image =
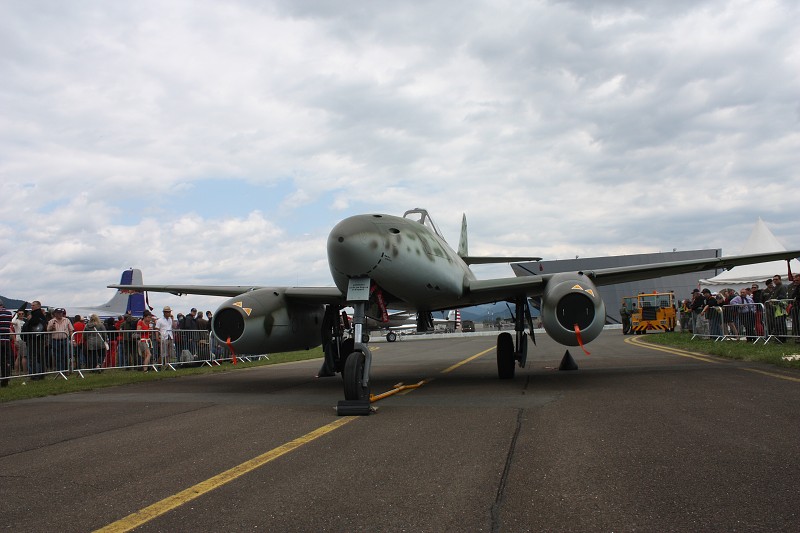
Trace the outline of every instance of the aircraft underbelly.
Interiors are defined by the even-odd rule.
[[[404,300],[415,308],[420,309],[438,307],[444,302],[452,302],[458,299],[463,291],[463,275],[446,258],[434,257],[407,257],[399,256],[383,262],[380,268],[375,271],[373,279],[380,287],[392,294],[401,294]]]

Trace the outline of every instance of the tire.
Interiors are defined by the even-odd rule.
[[[365,356],[362,352],[353,351],[347,358],[342,375],[343,377],[345,400],[369,400],[369,388],[362,385],[361,382],[364,372],[365,364]]]
[[[391,331],[388,334],[387,332],[386,338],[387,342],[395,342],[397,338],[397,334]]]
[[[355,347],[354,338],[346,338],[342,343],[340,347],[340,357],[336,362],[336,372],[342,373],[342,377],[344,377],[344,369],[347,357],[354,351]]]
[[[497,342],[497,359],[498,375],[499,379],[513,379],[515,373],[514,342],[510,333],[505,332],[498,335]]]

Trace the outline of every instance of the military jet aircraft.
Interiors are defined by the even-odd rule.
[[[362,214],[344,219],[333,228],[327,240],[327,255],[335,287],[198,286],[194,285],[145,285],[124,287],[143,291],[224,296],[231,298],[219,307],[212,321],[213,335],[239,353],[258,353],[307,349],[322,344],[328,367],[343,376],[345,400],[368,400],[371,358],[366,331],[368,309],[399,309],[426,313],[506,300],[515,306],[515,338],[508,332],[499,333],[497,340],[497,366],[500,379],[513,379],[516,366],[525,367],[529,332],[533,332],[528,297],[541,297],[541,321],[549,337],[566,346],[576,346],[591,342],[602,332],[606,313],[596,286],[659,277],[665,275],[734,267],[741,265],[799,257],[799,250],[609,268],[579,272],[564,272],[532,277],[516,277],[478,280],[469,268],[470,264],[538,259],[510,257],[472,257],[468,255],[466,217],[462,218],[461,238],[457,252],[448,245],[425,209],[412,209],[401,217],[383,214]],[[351,335],[347,317],[342,318],[341,311],[347,305],[354,309]]]

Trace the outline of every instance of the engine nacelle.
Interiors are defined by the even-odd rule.
[[[572,346],[577,346],[579,342],[574,327],[576,323],[579,328],[582,342],[587,343],[595,339],[603,330],[606,314],[604,304],[597,289],[590,279],[582,273],[557,273],[552,276],[546,285],[542,298],[541,318],[545,329],[551,338],[563,345]]]
[[[235,352],[243,354],[258,354],[309,349],[321,344],[321,325],[325,306],[287,301],[282,288],[262,288],[239,295],[228,300],[218,308],[212,319],[212,331],[219,341],[225,343],[229,338]]]

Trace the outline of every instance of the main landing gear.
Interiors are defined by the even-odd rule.
[[[524,331],[527,325],[535,344],[532,320],[528,303],[526,298],[522,297],[515,302],[515,312],[514,316],[515,326],[515,338],[508,332],[499,333],[497,340],[497,356],[498,378],[503,379],[513,379],[517,361],[522,369],[526,366],[527,354],[528,334]]]

